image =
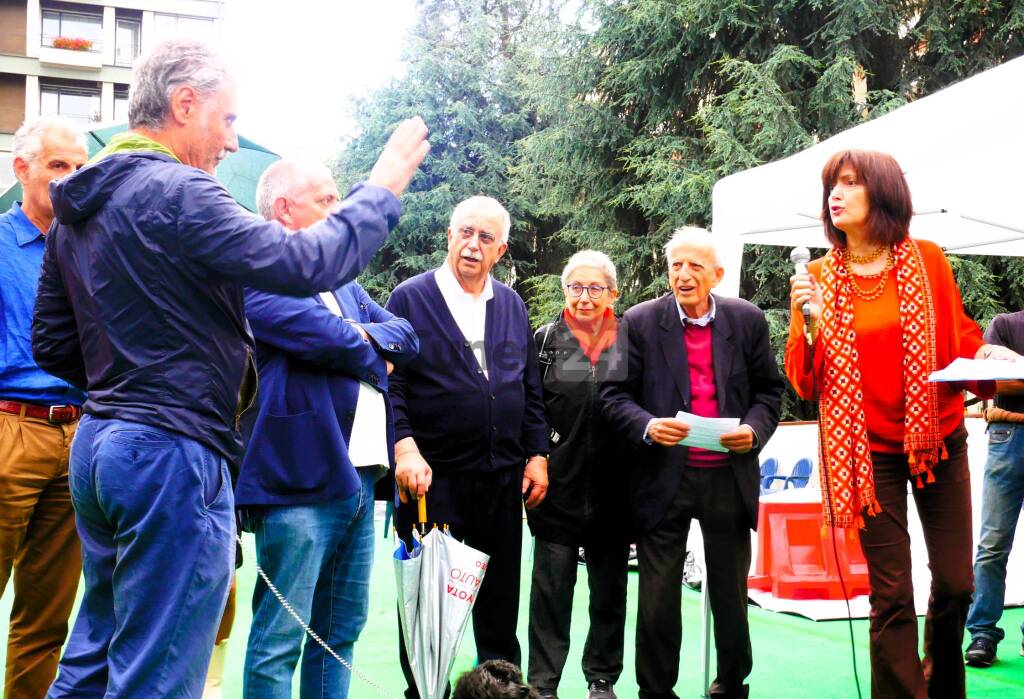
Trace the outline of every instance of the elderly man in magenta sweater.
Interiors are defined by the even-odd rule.
[[[638,531],[639,595],[636,648],[636,673],[641,699],[673,699],[678,674],[681,633],[680,598],[685,546],[691,520],[698,519],[704,537],[708,590],[713,614],[718,667],[709,696],[723,699],[749,696],[745,679],[753,665],[746,610],[746,581],[751,555],[750,529],[756,526],[759,471],[757,453],[777,428],[783,384],[769,342],[768,324],[762,311],[745,300],[713,296],[711,292],[724,275],[709,234],[701,229],[681,229],[665,245],[671,294],[637,305],[623,315],[628,337],[628,366],[625,378],[608,382],[602,390],[604,416],[640,451],[626,469],[630,478],[634,525]],[[739,418],[739,426],[720,437],[720,452],[679,445],[689,435],[690,425],[676,417],[678,410],[699,416]]]
[[[455,207],[447,233],[448,256],[442,267],[407,280],[394,289],[385,308],[410,322],[420,341],[420,356],[392,374],[390,388],[395,420],[396,483],[402,503],[396,518],[401,536],[408,538],[417,519],[414,500],[429,492],[427,512],[431,524],[448,525],[453,535],[492,557],[472,615],[478,660],[503,659],[519,665],[521,654],[516,635],[519,595],[523,499],[529,509],[540,503],[546,494],[548,436],[537,359],[525,305],[515,292],[489,275],[506,250],[511,221],[505,209],[491,197],[471,197]],[[408,682],[407,697],[417,697],[405,655],[404,643],[400,643],[402,665]]]

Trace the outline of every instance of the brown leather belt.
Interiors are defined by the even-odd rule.
[[[53,424],[64,424],[76,421],[81,417],[82,411],[79,406],[71,405],[54,405],[48,406],[4,400],[0,400],[0,412],[21,415],[23,410],[26,417],[46,420]]]

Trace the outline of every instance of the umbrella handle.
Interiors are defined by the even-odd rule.
[[[425,494],[418,499],[418,521],[420,525],[425,525],[427,521],[426,498]]]

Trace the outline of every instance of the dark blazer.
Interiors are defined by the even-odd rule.
[[[258,410],[236,489],[237,506],[307,504],[351,496],[360,486],[359,478],[348,456],[348,447],[361,380],[381,390],[386,405],[389,461],[393,462],[393,431],[385,358],[400,367],[417,355],[418,341],[408,322],[389,313],[373,301],[358,283],[352,282],[333,291],[344,318],[335,316],[318,296],[301,298],[282,296],[246,289],[246,312],[256,339],[256,355],[260,380]],[[366,342],[348,320],[359,322],[373,342]]]
[[[492,472],[515,467],[523,470],[527,456],[548,451],[548,437],[536,351],[525,305],[512,289],[493,279],[494,296],[487,303],[485,345],[488,375],[484,374],[448,308],[432,270],[404,281],[393,290],[385,308],[410,322],[420,341],[420,354],[404,368],[396,369],[391,378],[391,395],[394,408],[396,441],[412,435],[424,459],[438,472],[475,471]]]
[[[688,447],[678,446],[670,448],[644,443],[643,436],[648,422],[654,417],[674,417],[678,410],[691,410],[689,375],[683,328],[674,296],[670,294],[637,305],[624,314],[623,321],[628,339],[628,368],[625,379],[603,385],[604,414],[639,451],[630,473],[634,525],[642,532],[651,530],[661,521],[674,494],[687,461]],[[716,315],[712,325],[712,352],[719,413],[723,417],[738,417],[755,431],[759,448],[764,446],[778,425],[783,384],[769,340],[768,324],[762,311],[745,300],[715,296]],[[730,453],[729,459],[751,526],[756,529],[759,488],[758,448],[744,454]]]

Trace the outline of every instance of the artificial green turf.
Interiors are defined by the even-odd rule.
[[[847,621],[815,622],[799,617],[777,614],[750,607],[750,622],[755,666],[749,679],[752,697],[779,699],[842,699],[855,696]],[[391,541],[378,538],[369,620],[356,649],[356,667],[388,690],[394,696],[399,696],[405,685],[397,661],[397,627]],[[1002,625],[1008,636],[999,647],[1000,662],[985,670],[967,669],[968,696],[972,699],[1004,699],[1024,696],[1024,657],[1017,656],[1021,639],[1018,630],[1024,618],[1024,609],[1010,609],[1003,616]],[[251,558],[251,538],[246,563],[239,571],[239,602],[224,684],[224,697],[241,697],[241,669],[251,612],[249,602],[256,575]],[[684,636],[677,693],[683,699],[696,699],[701,696],[699,669],[700,594],[684,588],[682,607]],[[584,568],[580,567],[573,613],[572,647],[560,689],[560,697],[578,699],[585,697],[586,687],[579,664],[587,626],[587,592]],[[615,691],[623,699],[636,697],[633,642],[637,588],[635,572],[630,572],[625,667]],[[863,696],[870,697],[866,620],[854,621],[854,638]],[[520,609],[519,635],[525,659],[529,583],[531,567],[529,538],[524,534],[523,593]],[[452,677],[473,666],[474,654],[471,628],[464,639]],[[354,699],[373,699],[382,695],[355,677],[349,695]],[[7,620],[10,609],[11,590],[0,599],[0,619]],[[5,653],[6,623],[0,631],[0,659]],[[297,681],[292,695],[299,697]]]

